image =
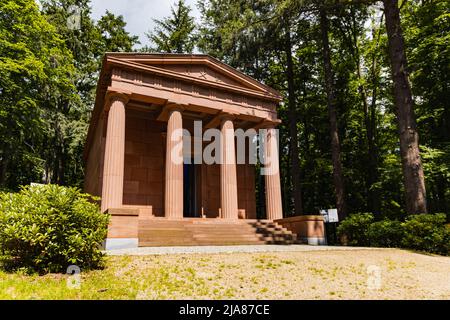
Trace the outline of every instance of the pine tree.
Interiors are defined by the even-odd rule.
[[[137,36],[133,36],[128,33],[125,29],[126,24],[124,20],[122,15],[116,16],[112,13],[107,10],[106,12],[97,23],[97,27],[98,27],[101,33],[103,46],[102,49],[103,52],[129,52],[133,50],[133,46],[139,43]]]
[[[406,197],[406,210],[408,214],[414,214],[427,213],[426,193],[424,173],[419,148],[419,138],[414,110],[414,103],[409,78],[405,45],[401,24],[398,0],[384,0],[384,9],[386,17],[386,27],[388,38],[389,53],[391,64],[391,70],[394,86],[394,96],[400,141],[400,149]]]
[[[195,47],[196,39],[194,32],[195,27],[194,18],[190,15],[191,11],[191,8],[185,4],[184,0],[179,0],[176,6],[171,8],[171,16],[161,20],[153,19],[156,24],[155,31],[147,33],[147,36],[155,46],[145,50],[149,50],[168,53],[192,53]]]

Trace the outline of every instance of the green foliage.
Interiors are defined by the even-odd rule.
[[[68,188],[55,185],[37,185],[22,188],[19,193],[0,193],[0,258],[4,268],[14,270],[20,268],[41,273],[54,272],[65,272],[68,265],[76,265],[82,269],[101,268],[103,261],[103,254],[100,247],[107,234],[108,216],[100,213],[99,207],[91,196],[81,193],[77,188]]]
[[[343,244],[355,246],[392,247],[399,247],[421,251],[446,255],[450,254],[450,228],[445,225],[446,221],[446,214],[428,214],[414,215],[407,217],[404,222],[386,219],[375,222],[372,214],[352,214],[338,226],[337,232]]]
[[[75,72],[71,55],[55,28],[40,13],[35,1],[19,0],[13,1],[2,1],[0,6],[0,137],[0,186],[15,189],[18,185],[39,179],[43,174],[44,168],[43,145],[48,143],[46,131],[47,127],[46,115],[53,107],[57,99],[66,101],[73,98],[74,86],[71,78]]]
[[[378,247],[400,247],[405,233],[400,221],[394,220],[383,220],[381,221],[375,222],[370,225],[367,231],[368,240],[371,246]]]
[[[0,8],[0,135],[0,187],[15,190],[21,186],[33,182],[54,183],[82,187],[84,175],[84,165],[82,156],[90,115],[94,100],[96,83],[101,60],[105,51],[131,51],[138,38],[126,32],[123,17],[114,15],[108,12],[96,23],[90,18],[90,0],[41,0],[41,11],[35,1],[15,0],[1,1]],[[73,5],[79,6],[81,17],[81,29],[70,29],[67,20],[71,13],[68,9]]]
[[[282,93],[285,99],[278,109],[278,113],[283,122],[280,126],[280,164],[283,194],[283,208],[289,215],[292,211],[293,188],[290,148],[291,135],[289,131],[288,93],[286,63],[286,32],[290,31],[294,67],[295,97],[302,191],[304,212],[313,213],[324,207],[335,206],[333,187],[328,120],[322,70],[321,45],[318,21],[318,2],[293,0],[261,1],[208,0],[199,2],[202,22],[199,27],[199,49],[220,59],[273,87]],[[390,63],[388,57],[385,17],[377,5],[335,5],[331,4],[327,12],[330,23],[329,34],[336,91],[342,163],[344,171],[348,212],[373,212],[376,218],[405,219],[405,198],[391,80],[389,76]],[[449,20],[450,6],[448,1],[433,0],[429,1],[404,1],[401,13],[414,94],[427,191],[429,212],[446,212],[450,209],[449,150],[450,133],[449,80]]]
[[[434,253],[446,255],[450,254],[450,228],[445,225],[446,221],[446,214],[429,214],[427,215],[415,215],[408,217],[402,225],[404,232],[404,237],[402,240],[402,245],[407,248]]]
[[[40,0],[41,11],[34,1],[6,0],[0,3],[0,145],[0,190],[14,190],[32,181],[82,187],[84,174],[82,154],[101,61],[105,51],[133,51],[138,38],[126,32],[124,18],[107,11],[96,23],[91,17],[91,0]],[[322,62],[317,1],[281,0],[246,1],[242,0],[207,0],[198,2],[202,22],[196,27],[189,7],[182,1],[177,1],[170,17],[157,21],[157,27],[148,33],[154,39],[155,50],[167,52],[192,52],[196,46],[201,52],[210,54],[280,91],[284,98],[277,111],[280,118],[280,162],[283,208],[287,215],[292,214],[294,185],[291,161],[291,143],[287,61],[287,52],[292,52],[294,101],[304,213],[317,213],[322,207],[335,207],[328,116]],[[341,5],[332,0],[319,3],[330,5],[326,15],[330,22],[329,35],[334,75],[342,162],[344,174],[348,212],[373,212],[375,219],[404,220],[406,216],[402,171],[386,43],[385,18],[377,5]],[[429,212],[450,212],[450,44],[450,2],[438,0],[403,1],[401,15],[419,131],[422,162],[425,175]],[[81,29],[73,30],[67,26],[68,8],[73,5],[81,8]],[[257,176],[258,215],[264,212],[264,180]],[[289,32],[290,47],[286,39]]]
[[[370,244],[368,235],[369,227],[374,220],[374,216],[370,213],[363,213],[359,214],[353,214],[340,223],[337,229],[337,234],[343,243],[354,246],[367,246]]]
[[[428,198],[429,212],[448,212],[450,207],[450,73],[450,1],[430,0],[432,1],[406,1],[403,13],[403,21],[408,49],[408,55],[411,73],[412,88],[415,96],[417,121],[420,132],[421,148]]]
[[[126,24],[122,16],[116,16],[112,13],[107,10],[104,16],[98,21],[97,25],[101,33],[103,46],[101,49],[102,52],[128,52],[132,51],[134,45],[139,43],[137,36],[131,36],[125,29]]]
[[[185,4],[184,0],[179,0],[176,6],[171,8],[171,16],[161,20],[153,19],[157,26],[154,31],[147,33],[148,38],[152,41],[155,47],[153,48],[147,48],[143,50],[150,51],[148,50],[170,53],[192,53],[195,46],[196,40],[194,32],[195,26],[194,19],[190,14],[191,8]]]

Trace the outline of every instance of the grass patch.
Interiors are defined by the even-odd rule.
[[[105,269],[81,272],[81,287],[72,289],[66,284],[75,278],[65,274],[30,275],[23,272],[9,273],[0,271],[0,299],[176,299],[363,299],[448,298],[448,286],[441,280],[447,275],[447,271],[450,266],[450,259],[445,257],[430,257],[399,250],[375,250],[377,251],[296,252],[267,254],[255,253],[180,255],[126,256],[117,256],[107,257]],[[379,265],[382,269],[383,290],[367,290],[367,265]]]

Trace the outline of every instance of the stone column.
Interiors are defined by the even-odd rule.
[[[165,108],[169,108],[169,117],[167,126],[165,172],[165,217],[172,219],[183,219],[183,173],[182,122],[182,107],[175,105],[170,105]]]
[[[230,115],[224,115],[221,119],[221,161],[220,168],[221,190],[221,217],[224,219],[238,219],[238,210],[237,187],[236,165],[235,142],[233,120]]]
[[[126,94],[118,93],[114,92],[107,95],[107,102],[109,105],[109,109],[107,117],[107,126],[105,148],[102,191],[101,210],[103,212],[111,208],[120,208],[122,205],[123,195],[124,173],[125,136],[125,106],[129,99]]]
[[[263,173],[265,177],[266,207],[267,220],[275,220],[283,218],[281,190],[280,180],[278,144],[276,134],[276,128],[270,127],[266,129],[264,152],[264,155],[267,162],[265,164]]]

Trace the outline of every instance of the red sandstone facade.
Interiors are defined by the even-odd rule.
[[[267,128],[269,133],[268,140],[272,139],[274,130],[280,122],[276,110],[281,97],[279,93],[230,67],[206,55],[145,54],[112,53],[105,56],[97,90],[97,96],[88,135],[85,151],[86,168],[85,191],[101,197],[101,210],[111,214],[108,240],[122,239],[121,246],[142,244],[143,231],[147,225],[150,230],[156,230],[149,223],[167,224],[182,221],[185,232],[187,222],[193,219],[218,218],[213,220],[231,223],[256,219],[255,179],[256,171],[254,165],[233,163],[208,165],[204,163],[189,166],[173,161],[171,151],[178,142],[168,139],[176,129],[186,129],[193,135],[194,121],[202,121],[203,129],[216,128],[222,131],[221,153],[235,160],[236,153],[235,138],[225,136],[226,130]],[[266,193],[266,220],[273,221],[283,218],[279,171],[264,176]],[[278,147],[276,143],[269,143],[266,153],[278,160]],[[192,143],[200,143],[204,148],[207,144],[193,139]],[[193,152],[189,156],[195,158]]]

